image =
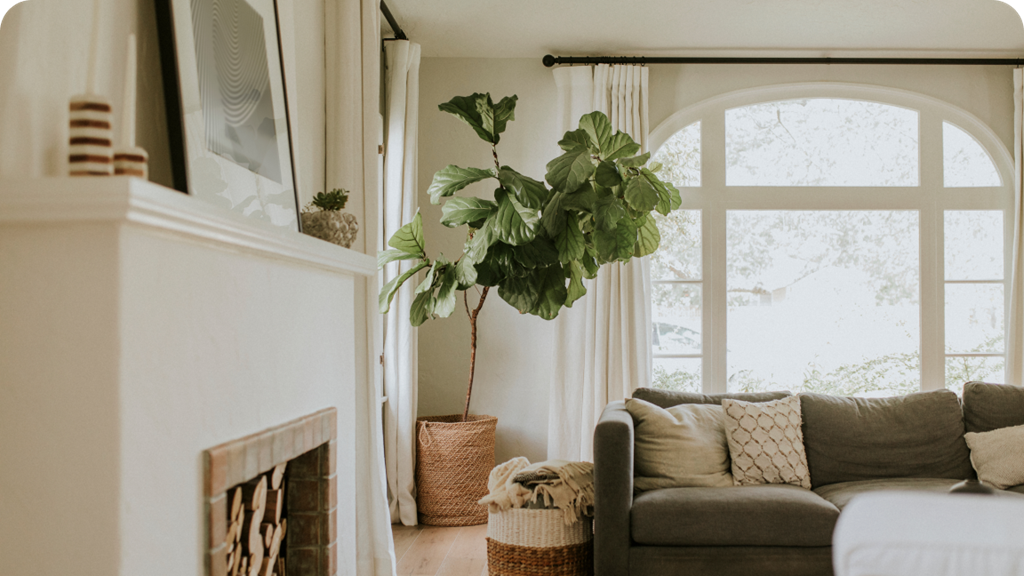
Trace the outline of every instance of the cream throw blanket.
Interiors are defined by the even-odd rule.
[[[542,504],[546,507],[560,509],[563,514],[563,521],[568,525],[579,521],[581,516],[591,516],[593,512],[594,493],[593,482],[593,464],[586,462],[570,462],[562,460],[552,460],[531,464],[525,457],[518,457],[497,466],[491,471],[488,482],[489,494],[480,500],[479,504],[488,505],[490,512],[495,513],[513,508],[521,508],[528,504]]]

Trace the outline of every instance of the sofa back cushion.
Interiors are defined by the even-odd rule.
[[[1024,388],[1009,385],[969,382],[964,385],[963,396],[963,408],[966,432],[986,432],[1001,428],[1024,425]]]
[[[732,399],[750,402],[766,402],[781,399],[792,395],[787,391],[756,393],[741,393],[705,394],[689,392],[671,391],[649,388],[638,388],[633,394],[633,398],[640,399],[666,409],[681,404],[714,404],[721,405],[723,399]]]
[[[959,397],[947,389],[889,398],[863,398],[839,397],[816,394],[801,394],[804,440],[813,488],[833,483],[886,478],[946,478],[965,479],[974,477],[969,450],[964,439],[964,426]]]
[[[734,482],[730,469],[729,449],[726,438],[721,406],[695,404],[679,405],[665,409],[636,398],[625,400],[626,409],[634,419],[634,490],[641,491],[690,486],[715,487],[733,486]]]

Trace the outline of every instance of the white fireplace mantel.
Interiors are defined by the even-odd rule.
[[[0,181],[0,519],[0,574],[165,574],[204,575],[203,450],[330,408],[338,413],[338,558],[354,558],[356,387],[370,386],[355,368],[354,355],[366,333],[357,320],[357,286],[376,273],[374,258],[290,231],[273,231],[190,197],[144,181],[121,177]],[[355,573],[343,560],[339,573]]]

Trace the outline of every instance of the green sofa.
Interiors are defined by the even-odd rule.
[[[891,398],[850,398],[811,394],[801,394],[804,442],[813,489],[784,485],[725,487],[682,487],[635,493],[633,485],[634,423],[623,402],[609,403],[596,427],[594,439],[595,487],[595,576],[659,576],[663,575],[712,576],[832,576],[831,540],[833,528],[843,507],[856,495],[879,490],[909,490],[945,492],[962,480],[976,478],[964,434],[1024,424],[1024,388],[971,382],[965,385],[963,402],[954,392],[942,390]],[[719,404],[725,398],[762,402],[787,397],[789,393],[703,395],[641,388],[633,396],[665,408],[684,403]],[[1024,498],[1024,485],[1002,491],[994,497]]]

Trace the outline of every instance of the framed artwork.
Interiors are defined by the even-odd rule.
[[[276,0],[156,0],[174,179],[176,189],[241,214],[271,228],[301,230],[280,44]]]

